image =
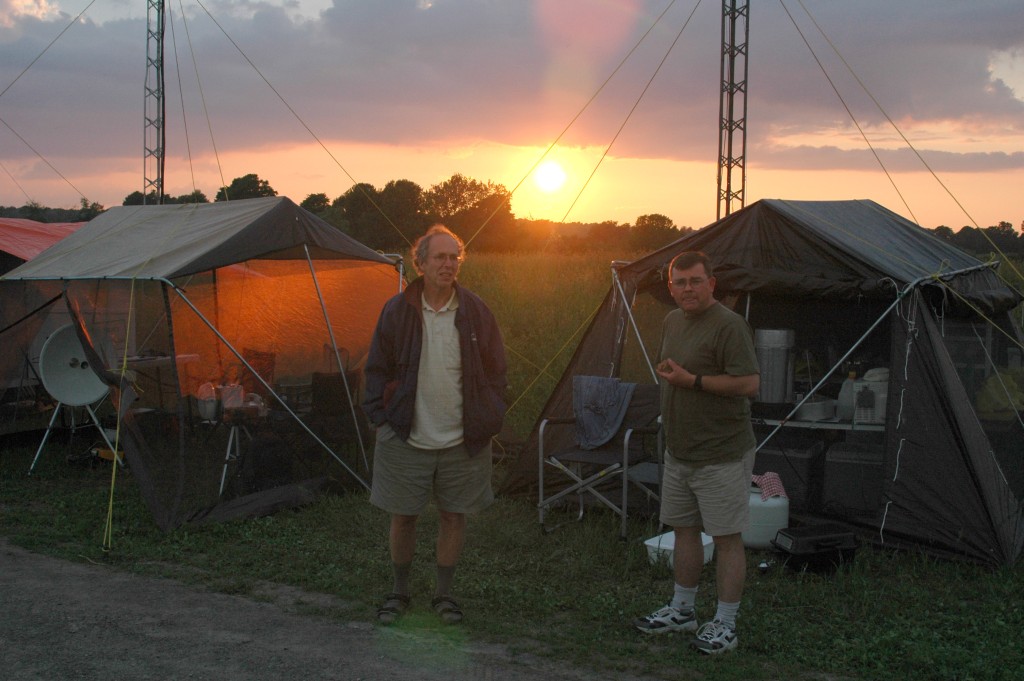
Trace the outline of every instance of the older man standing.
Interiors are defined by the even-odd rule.
[[[463,619],[461,607],[451,594],[456,566],[464,545],[466,514],[480,511],[493,503],[491,439],[500,431],[505,413],[506,362],[502,337],[490,308],[476,295],[456,282],[465,249],[462,241],[443,225],[434,225],[413,245],[413,262],[420,276],[385,304],[378,321],[367,360],[364,410],[377,432],[370,502],[391,514],[389,541],[393,570],[393,588],[378,610],[378,620],[387,625],[397,620],[410,605],[409,577],[415,550],[417,521],[432,497],[439,509],[440,523],[436,546],[437,581],[432,606],[444,623],[455,624]]]
[[[736,618],[745,582],[746,562],[742,534],[749,520],[749,492],[755,445],[748,398],[756,396],[759,388],[759,372],[751,330],[746,320],[717,301],[713,296],[716,282],[708,257],[699,251],[679,253],[669,267],[669,290],[678,308],[665,317],[657,372],[662,380],[662,414],[666,443],[666,450],[660,519],[674,530],[674,595],[669,605],[635,621],[635,627],[646,633],[697,632],[691,644],[702,653],[719,654],[737,646]],[[715,618],[699,628],[694,607],[703,560],[701,529],[714,538],[718,603]]]

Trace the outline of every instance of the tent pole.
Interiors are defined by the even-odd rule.
[[[321,291],[313,262],[308,249],[308,245],[303,245],[312,278],[335,356],[348,401],[354,430],[364,464],[364,471],[370,471],[366,450],[358,424],[358,419],[352,397],[352,393],[347,378],[347,368],[342,363],[336,340],[323,296]]]
[[[632,305],[627,299],[620,279],[617,271],[613,265],[612,270],[613,285],[618,292],[622,300],[626,314],[636,335],[639,345],[652,377],[656,384],[658,380],[658,377],[653,366],[639,330],[638,326],[632,313]]]
[[[398,288],[397,292],[401,293],[403,289],[405,271],[404,268],[404,261],[401,254],[393,253],[385,253],[384,256],[394,259],[394,265],[398,274]]]
[[[179,296],[192,310],[198,317],[221,341],[234,355],[277,400],[284,408],[314,439],[320,445],[358,482],[369,492],[370,486],[354,471],[325,443],[321,440],[274,390],[263,378],[242,356],[206,318],[200,311],[187,297],[184,292],[167,279],[160,279],[173,289]]]

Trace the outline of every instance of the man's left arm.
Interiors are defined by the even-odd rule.
[[[716,395],[742,397],[756,397],[759,390],[759,374],[739,375],[721,374],[719,375],[701,377],[701,390]]]

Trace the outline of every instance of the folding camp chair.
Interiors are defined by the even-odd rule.
[[[580,379],[593,378],[576,376],[574,382],[574,417],[550,417],[542,420],[539,430],[538,456],[539,494],[538,508],[540,524],[545,531],[551,531],[544,523],[547,511],[570,495],[576,495],[579,503],[578,521],[583,519],[585,507],[585,496],[589,494],[620,517],[620,538],[625,539],[627,532],[630,484],[637,487],[650,499],[659,501],[662,450],[660,420],[659,386],[655,384],[635,384],[624,408],[624,413],[607,441],[597,446],[590,442],[581,442],[587,431],[580,428],[581,404],[584,411],[593,409],[593,401],[578,391],[593,383]],[[546,497],[545,469],[550,466],[568,477],[568,486]],[[621,501],[617,503],[611,499],[611,479],[621,475]],[[606,403],[596,409],[621,409],[624,405],[613,405]],[[563,447],[554,442],[565,442]]]

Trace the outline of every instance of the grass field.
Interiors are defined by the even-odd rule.
[[[467,611],[466,625],[445,631],[455,645],[464,640],[502,643],[518,651],[572,662],[582,669],[608,669],[669,679],[958,680],[1010,681],[1024,678],[1024,652],[1018,642],[1024,627],[1024,567],[993,570],[970,564],[940,561],[913,551],[894,552],[861,545],[851,566],[831,576],[794,572],[775,564],[764,574],[757,567],[762,560],[778,561],[770,552],[749,552],[748,584],[739,618],[741,649],[720,659],[698,657],[675,636],[648,638],[632,629],[630,620],[666,602],[673,583],[667,565],[650,565],[642,541],[659,531],[654,520],[633,519],[627,542],[617,541],[617,518],[598,510],[547,535],[540,531],[532,499],[504,498],[472,520],[455,588]],[[0,533],[20,546],[77,561],[95,561],[142,574],[169,576],[225,592],[251,595],[260,581],[271,581],[338,596],[348,606],[319,614],[344,620],[372,621],[378,600],[390,587],[386,516],[369,505],[362,491],[324,496],[310,506],[264,518],[160,533],[153,525],[128,472],[119,474],[115,483],[111,551],[101,550],[111,479],[109,464],[69,466],[62,442],[51,442],[31,479],[25,476],[38,440],[0,443]],[[608,259],[541,256],[471,257],[461,279],[491,303],[505,333],[511,365],[512,433],[524,437],[569,358],[579,334],[609,287]],[[433,627],[427,604],[433,581],[430,550],[422,547],[413,573],[414,611],[399,626]],[[702,578],[698,615],[706,620],[714,610],[713,575],[709,568]],[[437,516],[432,511],[423,518],[423,536],[433,536]]]

